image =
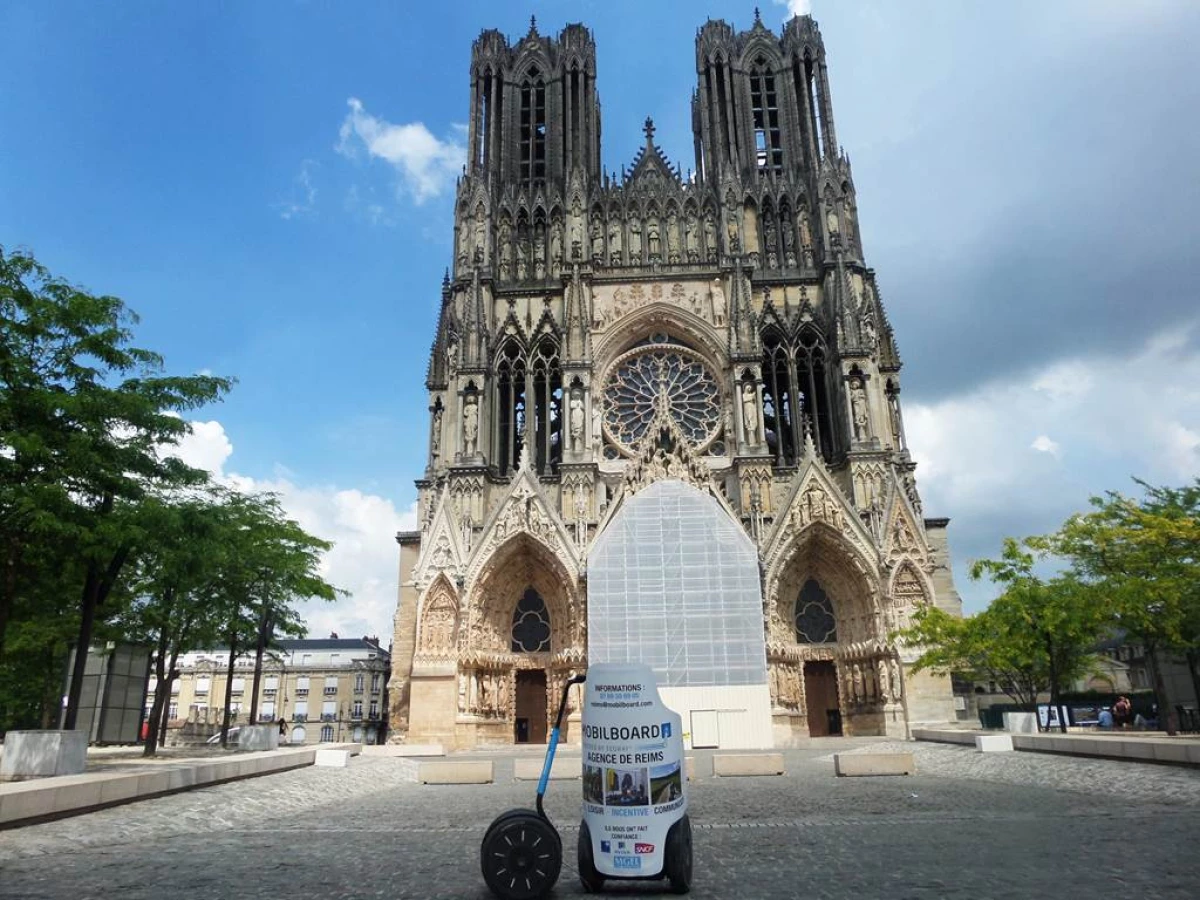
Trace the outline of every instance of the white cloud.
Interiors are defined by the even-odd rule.
[[[1190,327],[1155,336],[1127,355],[1068,358],[1013,378],[995,381],[931,404],[911,403],[905,410],[906,432],[918,466],[918,479],[927,515],[952,517],[950,537],[960,593],[978,596],[979,588],[966,583],[961,571],[967,559],[998,553],[1002,537],[1039,533],[1056,528],[1070,513],[1086,509],[1088,497],[1109,490],[1136,492],[1131,475],[1159,484],[1180,485],[1200,476],[1200,389],[1200,349],[1192,338],[1200,331],[1200,320]],[[1070,447],[1070,466],[1062,462],[1062,447]]]
[[[312,534],[335,543],[333,549],[324,556],[321,575],[332,584],[349,592],[349,596],[333,603],[307,602],[299,607],[308,624],[311,635],[320,637],[336,631],[342,638],[377,634],[385,645],[392,638],[392,622],[397,598],[398,550],[394,537],[397,531],[417,528],[416,502],[407,511],[399,512],[389,499],[357,490],[327,485],[298,485],[285,467],[277,467],[272,479],[255,479],[225,469],[234,448],[220,421],[191,422],[192,432],[181,441],[175,454],[189,464],[207,470],[219,481],[243,491],[268,491],[278,494],[286,513]]]
[[[1041,452],[1049,454],[1057,458],[1060,454],[1060,445],[1044,434],[1039,436],[1031,443],[1031,449]]]
[[[304,160],[299,173],[294,180],[290,198],[277,204],[281,218],[286,220],[309,215],[315,210],[317,190],[312,181],[312,170],[317,164],[312,160]]]
[[[399,175],[404,188],[411,193],[417,205],[441,193],[457,176],[466,158],[464,126],[453,126],[454,136],[441,141],[422,123],[394,124],[367,113],[361,101],[351,97],[348,101],[350,109],[339,130],[338,153],[353,159],[364,148],[369,157],[381,159],[392,165]]]
[[[811,15],[812,9],[812,5],[811,0],[772,0],[776,5],[787,6],[787,19],[789,20],[793,17],[799,15]]]

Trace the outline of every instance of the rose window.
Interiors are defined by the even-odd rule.
[[[704,449],[717,437],[721,422],[720,390],[717,381],[699,356],[687,348],[672,343],[637,348],[619,357],[610,369],[603,388],[604,403],[603,426],[608,438],[630,456],[636,452],[638,442],[647,434],[659,408],[664,407],[678,428],[697,450]]]

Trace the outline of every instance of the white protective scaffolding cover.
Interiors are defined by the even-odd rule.
[[[766,684],[763,611],[757,550],[749,537],[714,498],[681,481],[665,480],[652,483],[624,503],[589,553],[587,598],[589,663],[639,662],[653,667],[660,686],[716,686]]]

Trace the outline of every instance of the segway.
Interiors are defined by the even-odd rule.
[[[608,879],[668,879],[672,891],[680,895],[690,891],[692,876],[692,831],[688,815],[681,717],[661,703],[652,669],[644,665],[594,664],[589,670],[583,710],[583,814],[577,846],[577,867],[582,885],[587,892],[600,892]]]
[[[583,814],[577,847],[577,867],[582,885],[587,892],[599,892],[607,879],[668,879],[674,893],[688,893],[692,877],[692,833],[688,816],[680,716],[662,705],[650,667],[598,664],[590,668],[591,680],[582,674],[570,678],[564,688],[536,796],[536,810],[512,809],[492,821],[481,844],[481,870],[489,889],[502,900],[530,900],[547,895],[559,877],[562,860],[562,842],[542,806],[571,685],[588,682],[583,713]]]
[[[560,874],[562,861],[562,841],[543,809],[543,799],[549,779],[570,689],[573,685],[585,682],[586,676],[581,674],[570,678],[564,687],[555,722],[550,734],[544,766],[537,786],[536,810],[518,808],[504,812],[491,823],[481,844],[481,868],[486,884],[493,893],[504,900],[528,900],[543,897],[553,888]]]

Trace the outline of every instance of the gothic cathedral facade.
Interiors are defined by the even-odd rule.
[[[588,28],[570,24],[555,38],[531,31],[513,44],[497,31],[484,31],[472,47],[468,161],[457,188],[453,267],[445,279],[426,380],[429,397],[428,464],[419,487],[420,531],[400,533],[400,591],[395,623],[390,719],[393,741],[436,742],[455,748],[545,740],[563,680],[587,664],[588,549],[628,496],[657,479],[678,478],[712,494],[749,535],[759,551],[773,736],[777,746],[811,734],[904,734],[905,724],[955,718],[947,680],[906,670],[912,655],[888,639],[924,603],[961,613],[949,568],[944,519],[924,518],[902,421],[900,359],[873,270],[865,263],[849,161],[838,147],[822,36],[812,18],[797,16],[776,35],[757,20],[747,32],[709,20],[696,37],[697,84],[691,100],[697,171],[687,178],[661,154],[647,119],[644,147],[619,175],[602,171],[595,43]]]

